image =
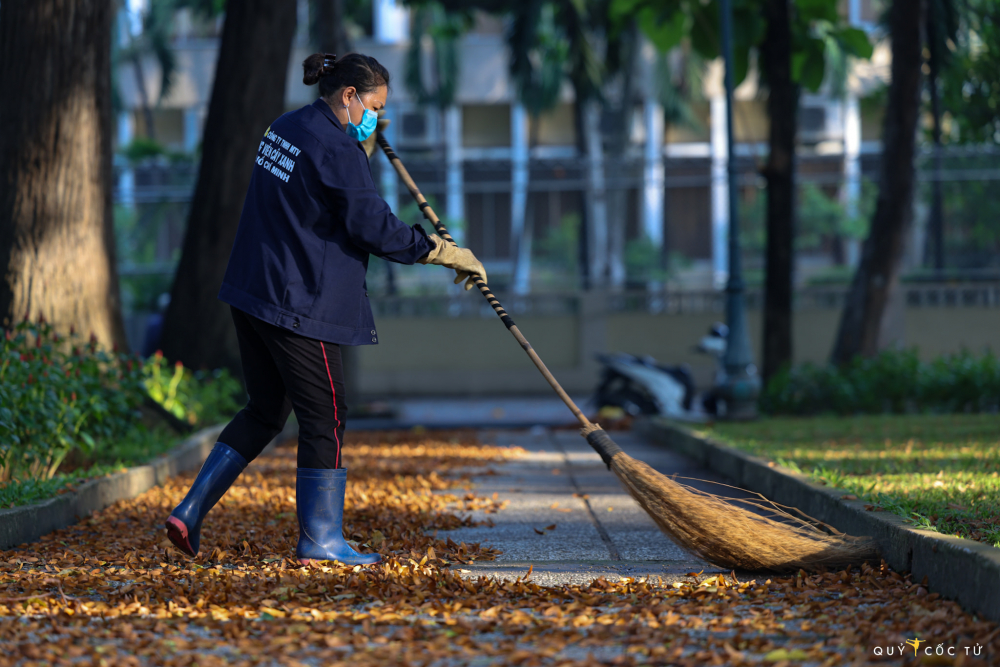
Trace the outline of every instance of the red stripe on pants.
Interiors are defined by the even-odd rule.
[[[337,413],[336,398],[336,394],[327,356],[324,343],[320,342],[327,373],[330,383],[333,401],[334,413],[334,418],[337,423],[337,428],[338,430],[341,424]],[[340,462],[341,444],[335,430],[334,433],[334,437],[337,445],[336,462],[336,467],[340,468]]]

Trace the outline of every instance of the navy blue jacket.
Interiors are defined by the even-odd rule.
[[[221,300],[253,316],[311,338],[337,344],[357,345],[377,343],[376,329],[366,289],[365,278],[370,254],[403,264],[414,264],[434,247],[419,224],[411,228],[394,216],[386,202],[378,195],[365,152],[359,143],[348,136],[326,102],[320,99],[313,104],[285,114],[273,122],[261,140],[235,240],[219,296]]]

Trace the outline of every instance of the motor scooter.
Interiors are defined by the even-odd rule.
[[[620,407],[627,415],[660,415],[684,421],[702,422],[709,420],[718,412],[718,397],[714,388],[698,394],[690,369],[686,364],[662,365],[649,355],[639,356],[617,352],[595,355],[604,368],[592,402],[599,408],[610,406]],[[716,365],[714,386],[722,385],[726,377],[722,362],[725,353],[728,328],[725,324],[715,323],[695,347],[695,351],[712,356]]]

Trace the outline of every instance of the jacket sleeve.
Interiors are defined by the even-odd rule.
[[[364,251],[387,260],[403,264],[414,264],[434,248],[420,224],[411,227],[397,218],[377,192],[364,151],[353,147],[347,149],[328,153],[320,171],[326,199],[332,213],[334,222],[343,224],[350,240]]]

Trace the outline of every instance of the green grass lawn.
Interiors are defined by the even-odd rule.
[[[52,479],[15,479],[0,485],[0,509],[24,505],[47,499],[68,491],[74,491],[78,485],[90,480],[119,472],[129,467],[143,464],[167,452],[182,441],[183,437],[166,428],[162,427],[137,429],[126,438],[99,447],[92,459],[82,466],[63,466]]]
[[[966,415],[895,415],[844,417],[768,418],[748,423],[718,423],[702,431],[717,440],[807,474],[817,482],[844,490],[882,509],[896,513],[915,526],[973,539],[1000,547],[1000,415],[970,414]]]

